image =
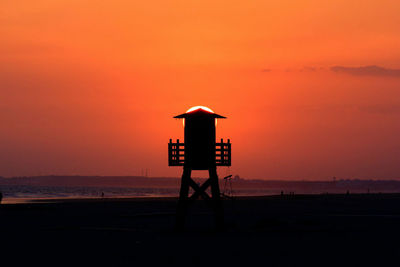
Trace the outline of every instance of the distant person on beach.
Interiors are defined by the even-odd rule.
[[[1,203],[3,196],[2,192],[0,192],[0,205]]]
[[[102,192],[101,195],[102,198],[104,198],[104,192]]]

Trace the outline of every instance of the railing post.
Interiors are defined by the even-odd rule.
[[[180,152],[179,139],[177,139],[176,152],[176,159],[179,163],[179,156]]]
[[[229,154],[228,159],[228,165],[231,166],[231,146],[230,139],[228,139],[228,148],[227,146],[228,150],[228,156]]]

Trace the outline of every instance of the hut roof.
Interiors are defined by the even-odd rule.
[[[215,118],[221,118],[223,119],[227,117],[225,117],[220,115],[212,112],[210,112],[204,109],[200,108],[199,108],[192,111],[175,116],[174,118],[185,118],[199,116],[209,116]]]

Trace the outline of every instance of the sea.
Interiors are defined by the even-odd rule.
[[[144,188],[130,187],[96,187],[92,186],[88,187],[80,186],[48,186],[26,185],[0,185],[0,191],[3,196],[2,203],[13,203],[28,202],[34,200],[71,199],[78,198],[78,199],[87,198],[133,198],[156,197],[177,197],[179,194],[179,188],[170,188],[148,187]],[[221,187],[221,193],[230,196],[255,196],[279,194],[279,190],[273,190],[264,188],[258,189],[242,189],[232,190]]]

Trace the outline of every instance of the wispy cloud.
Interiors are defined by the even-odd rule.
[[[263,71],[261,72],[271,72],[272,70],[273,69],[265,68],[261,70]]]
[[[374,65],[369,65],[371,66],[350,67],[338,66],[331,67],[330,70],[337,73],[343,73],[358,76],[377,76],[392,77],[396,77],[400,78],[400,69],[394,69],[386,68]]]

